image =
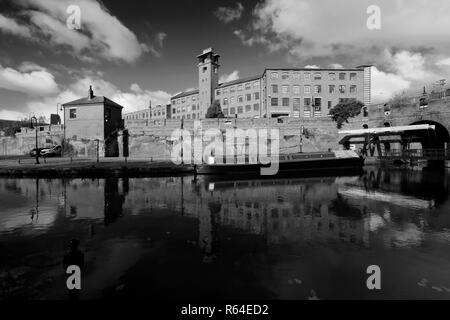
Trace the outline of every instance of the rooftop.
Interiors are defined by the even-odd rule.
[[[99,104],[106,104],[106,105],[120,108],[124,107],[120,105],[104,96],[93,96],[95,97],[91,98],[86,97],[71,101],[62,105],[63,107],[68,106],[80,105]]]

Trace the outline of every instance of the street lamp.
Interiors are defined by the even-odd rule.
[[[35,121],[35,125],[36,125],[34,129],[35,129],[35,149],[36,147],[35,152],[36,160],[35,164],[40,164],[39,159],[38,141],[38,125],[37,118],[34,116],[32,116],[31,119],[31,125],[33,125],[33,120]]]

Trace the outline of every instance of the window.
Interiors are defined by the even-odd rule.
[[[222,94],[228,94],[228,89],[223,89]]]
[[[230,93],[234,93],[235,91],[235,87],[231,87],[230,89]]]
[[[196,100],[196,96],[193,96],[192,98],[192,102],[195,102]],[[220,90],[219,93],[220,95]]]
[[[344,85],[340,85],[339,87],[339,91],[341,94],[345,94],[346,90],[346,86]]]
[[[173,115],[174,114],[176,113],[176,109],[174,107],[172,110]]]
[[[314,106],[317,107],[321,107],[321,98],[314,98]]]
[[[242,85],[238,85],[237,88],[238,91],[242,91],[243,90],[243,86]]]
[[[195,112],[196,107],[197,106],[193,105],[191,107],[193,112],[194,110]]]
[[[203,73],[204,73],[207,71],[207,67],[205,67],[207,66],[203,67],[202,71],[203,69]]]
[[[307,73],[304,73],[304,80],[306,81],[310,81],[311,77],[311,75],[308,71]]]
[[[300,111],[300,98],[293,98],[293,111]]]
[[[304,88],[304,93],[306,94],[310,94],[311,93],[310,86],[309,85],[305,85]]]
[[[311,98],[304,98],[304,102],[305,110],[307,109],[309,110],[311,106]]]
[[[289,98],[282,98],[282,106],[285,107],[289,107]]]
[[[254,104],[253,107],[254,111],[258,111],[259,109],[259,104]]]
[[[283,85],[282,88],[282,94],[288,94],[289,90],[289,86],[287,85]]]
[[[333,71],[332,73],[329,73],[329,80],[333,81],[336,80],[336,75]]]
[[[346,78],[346,74],[344,73],[339,73],[339,80],[345,80]]]
[[[328,101],[328,109],[331,109],[332,107],[332,101]]]
[[[73,108],[74,109],[69,109],[69,118],[71,119],[75,119],[77,114],[77,109]]]
[[[253,85],[254,89],[259,88],[259,84],[260,86],[259,81],[257,81],[253,83]]]
[[[321,80],[322,78],[322,76],[320,72],[316,72],[315,74],[314,72],[314,80]]]
[[[272,72],[271,75],[271,79],[278,79],[278,73],[276,72]]]
[[[298,72],[294,72],[293,75],[293,79],[296,80],[300,80],[300,73]]]
[[[357,90],[357,86],[355,85],[351,85],[350,88],[350,93],[352,94],[356,94]]]
[[[244,99],[242,95],[241,95],[239,96],[238,97],[238,102],[241,103],[245,100]]]
[[[246,101],[251,101],[251,94],[246,94]]]
[[[220,90],[217,90],[216,93],[217,96],[220,96],[220,92],[221,94]]]
[[[251,105],[246,105],[245,108],[245,112],[250,112],[251,110]]]
[[[246,83],[245,85],[245,89],[248,90],[252,89],[251,88],[251,83]]]
[[[230,99],[230,103],[231,105],[235,104],[235,97],[231,97]]]
[[[226,117],[228,114],[228,108],[224,108],[223,111],[223,113]]]
[[[112,110],[109,108],[108,107],[105,111],[105,122],[107,122],[111,120],[112,114]]]
[[[224,107],[226,105],[228,105],[228,99],[226,98],[223,99],[223,103]]]
[[[357,76],[357,74],[355,73],[350,73],[350,80],[352,81],[356,80]]]
[[[192,114],[192,119],[196,119],[196,114]]]
[[[230,110],[230,114],[235,114],[235,107],[231,107]]]
[[[182,98],[181,101],[181,103],[185,103],[185,98]]]
[[[278,106],[278,98],[271,98],[271,106]]]
[[[259,100],[259,92],[255,92],[254,95],[254,100]]]
[[[314,93],[316,94],[320,94],[321,92],[321,85],[315,85],[314,88]]]
[[[183,105],[182,110],[182,112],[185,113],[186,111],[186,109]]]
[[[190,119],[190,114],[189,114],[185,117],[188,119]]]
[[[297,95],[301,94],[300,93],[300,86],[298,85],[294,85],[293,88],[293,93]]]
[[[238,112],[239,113],[243,113],[243,106],[238,106],[238,110],[237,108]]]
[[[282,80],[286,80],[289,79],[289,73],[287,72],[283,72],[282,75]]]
[[[278,94],[278,85],[272,85],[272,93],[276,94],[277,92]]]
[[[331,94],[335,93],[335,85],[329,85],[329,93]]]

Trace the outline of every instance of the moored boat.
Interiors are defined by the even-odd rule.
[[[276,174],[280,173],[293,172],[331,171],[346,169],[361,169],[364,164],[364,158],[360,157],[355,151],[349,150],[339,150],[341,151],[318,152],[283,154],[278,156],[278,159],[275,158],[278,164],[269,163],[264,165],[258,161],[249,161],[248,156],[238,161],[237,157],[233,158],[218,159],[214,157],[210,157],[208,164],[200,165],[197,169],[197,174],[222,174],[245,173],[260,173],[262,169],[267,169],[271,166],[277,170],[272,172]]]

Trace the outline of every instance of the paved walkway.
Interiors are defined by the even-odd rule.
[[[99,158],[98,163],[96,158],[39,158],[40,164],[35,164],[35,158],[27,157],[16,159],[6,159],[0,160],[0,175],[5,176],[89,176],[128,175],[145,175],[149,176],[156,175],[163,175],[193,173],[193,167],[189,165],[177,165],[170,161],[164,160],[134,159],[116,158]]]

